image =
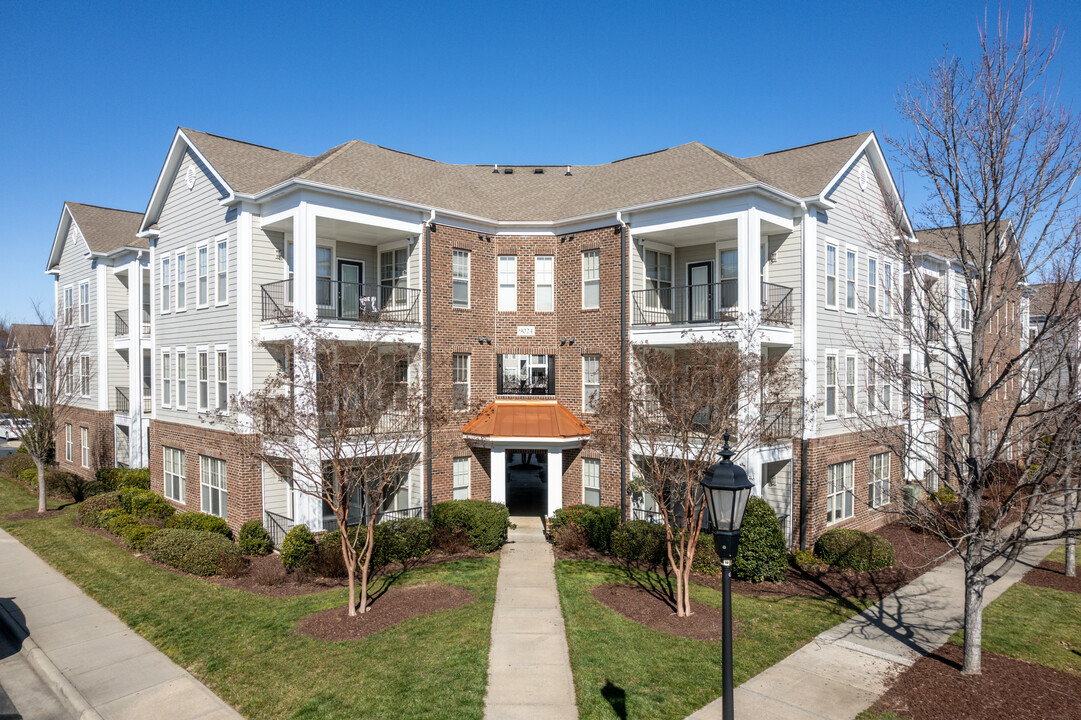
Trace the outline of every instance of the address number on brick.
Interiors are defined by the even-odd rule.
[[[517,336],[535,336],[535,326],[517,326]]]

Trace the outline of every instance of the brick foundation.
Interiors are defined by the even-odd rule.
[[[73,473],[92,480],[99,468],[114,467],[114,413],[110,411],[98,411],[72,406],[63,406],[57,414],[56,441],[55,454],[59,470]],[[88,466],[82,465],[81,448],[81,428],[88,428],[90,456]],[[66,459],[66,432],[65,427],[68,423],[72,426],[72,443],[71,462]]]

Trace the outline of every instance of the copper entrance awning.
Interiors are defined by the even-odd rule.
[[[550,441],[563,443],[575,441],[588,441],[591,432],[589,428],[561,403],[555,400],[498,400],[489,404],[473,419],[463,426],[462,431],[466,438],[487,441],[510,441],[514,440],[538,442]]]

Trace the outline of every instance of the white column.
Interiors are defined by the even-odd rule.
[[[148,466],[150,450],[146,445],[146,430],[151,416],[144,416],[142,410],[142,362],[143,340],[141,331],[142,293],[142,263],[138,257],[128,264],[128,285],[127,308],[128,312],[129,412],[129,441],[131,445],[131,462],[133,466]],[[153,284],[153,260],[156,256],[154,243],[147,259],[148,265],[151,269],[151,281]],[[155,308],[151,307],[152,333],[155,329]],[[150,344],[152,350],[154,346],[152,334]]]
[[[296,312],[313,319],[317,317],[315,272],[316,268],[316,227],[314,211],[307,202],[300,202],[293,219],[293,236],[294,281],[293,285],[294,307]]]
[[[818,358],[817,321],[818,297],[817,286],[819,275],[818,263],[817,212],[809,208],[804,210],[801,221],[802,235],[803,274],[800,301],[801,322],[800,345],[803,361],[803,400],[805,409],[803,434],[808,440],[816,435],[815,409],[817,405],[818,393]]]
[[[506,461],[505,448],[492,448],[490,455],[491,475],[491,502],[506,504]]]
[[[94,282],[96,286],[95,321],[93,325],[94,345],[96,349],[97,381],[97,410],[106,412],[109,408],[108,362],[109,354],[109,339],[107,330],[108,292],[108,275],[113,270],[98,262],[95,268]]]
[[[737,218],[739,291],[739,312],[743,318],[760,315],[761,311],[761,221],[760,214],[755,208],[751,208]]]
[[[230,269],[236,276],[237,336],[237,379],[236,392],[241,395],[251,394],[253,387],[253,288],[252,279],[253,271],[252,228],[253,222],[252,213],[249,206],[242,204],[237,223],[236,252],[236,266]],[[251,428],[251,418],[245,415],[238,417],[239,425],[244,428]]]
[[[548,493],[546,514],[551,517],[556,510],[562,507],[562,476],[563,472],[562,451],[561,447],[547,450],[547,481]]]

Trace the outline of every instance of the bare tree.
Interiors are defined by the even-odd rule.
[[[750,327],[728,333],[716,343],[693,341],[673,349],[633,345],[632,372],[616,389],[601,396],[600,413],[614,419],[613,430],[598,439],[606,446],[618,447],[620,430],[625,434],[635,470],[635,483],[655,500],[666,531],[667,558],[676,579],[676,616],[690,616],[689,583],[696,546],[705,521],[704,496],[699,487],[702,471],[717,461],[725,433],[730,431],[735,452],[781,440],[790,441],[792,416],[798,414],[796,390],[800,385],[792,364],[783,358],[763,358]]]
[[[920,214],[931,230],[918,233],[919,243],[897,242],[904,234],[899,223],[876,233],[881,252],[899,255],[906,270],[905,284],[890,301],[897,312],[882,321],[882,332],[861,335],[855,342],[869,359],[868,402],[860,406],[853,423],[906,461],[906,482],[922,489],[922,500],[912,514],[923,527],[945,541],[965,566],[965,640],[963,673],[980,674],[983,598],[986,587],[1009,570],[1028,545],[1077,534],[1075,529],[1054,524],[1078,467],[1077,440],[1081,419],[1076,373],[1059,374],[1062,363],[1074,363],[1058,328],[1081,318],[1081,302],[1076,283],[1058,283],[1049,293],[1055,319],[1030,335],[1026,316],[1027,282],[1078,277],[1081,243],[1076,208],[1081,162],[1081,135],[1076,116],[1059,105],[1045,78],[1056,47],[1035,44],[1028,16],[1018,38],[1009,37],[1006,18],[1000,18],[997,35],[981,32],[981,56],[971,65],[949,55],[936,65],[928,79],[910,83],[898,103],[910,131],[892,142],[906,167],[927,184],[931,198]],[[884,399],[889,392],[902,394],[900,407]],[[1048,394],[1051,383],[1067,383]]]
[[[79,398],[89,394],[94,373],[91,359],[82,354],[89,348],[90,328],[82,327],[71,317],[62,318],[55,323],[36,305],[35,312],[42,327],[41,337],[31,344],[41,347],[23,348],[29,352],[9,356],[3,370],[8,392],[0,396],[0,411],[10,414],[16,421],[13,426],[21,444],[35,464],[38,488],[38,512],[43,514],[47,510],[45,472],[55,450],[57,429],[65,424],[73,415]]]
[[[368,611],[368,587],[374,543],[374,529],[387,503],[408,481],[408,473],[418,464],[426,433],[439,421],[421,384],[409,378],[416,349],[394,341],[375,325],[367,328],[370,338],[361,342],[332,339],[320,324],[298,318],[296,338],[286,346],[272,349],[282,359],[278,370],[256,392],[236,397],[237,437],[252,457],[291,477],[295,490],[326,505],[332,513],[341,536],[341,550],[349,581],[349,615],[357,614],[356,573],[360,570],[360,612]],[[365,533],[349,532],[352,525],[365,525]]]

